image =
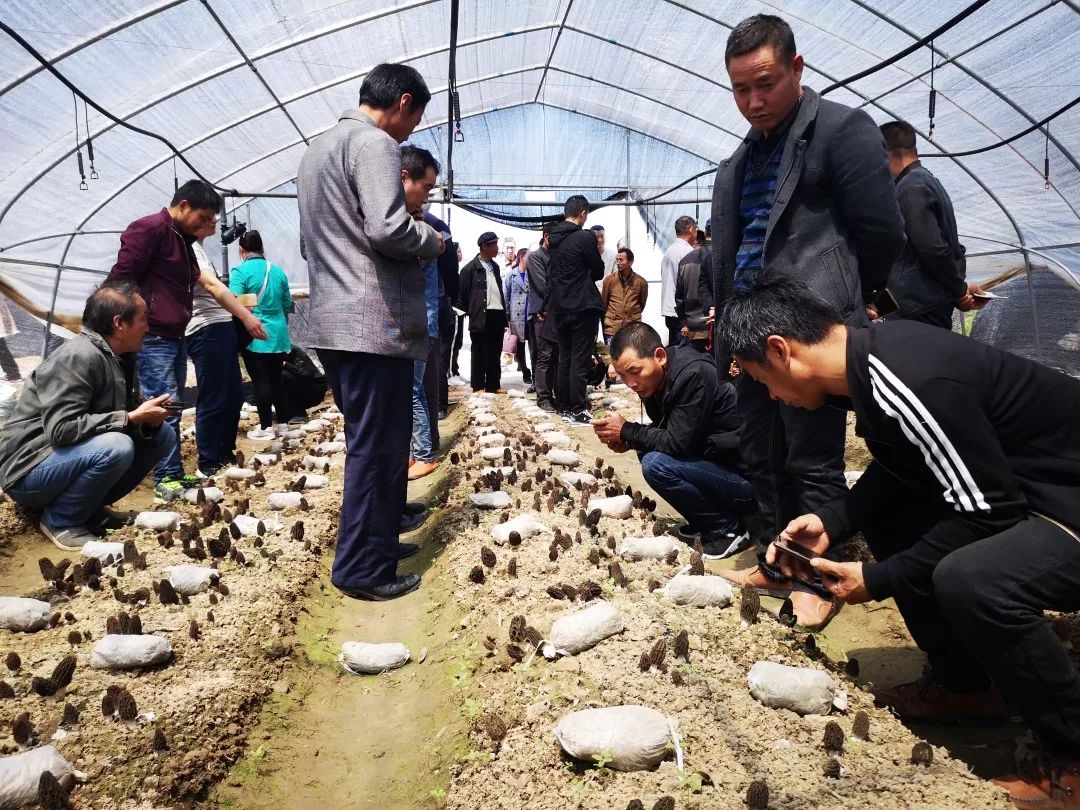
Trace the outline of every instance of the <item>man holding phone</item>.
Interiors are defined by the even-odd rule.
[[[1071,612],[1080,609],[1080,475],[1080,380],[945,330],[906,320],[863,328],[846,327],[836,309],[807,288],[791,281],[768,281],[727,300],[716,332],[747,374],[768,388],[770,395],[796,408],[842,407],[855,412],[857,432],[874,458],[851,491],[789,522],[766,552],[766,561],[800,577],[816,571],[833,596],[850,604],[893,598],[915,642],[929,658],[923,677],[912,683],[874,689],[875,697],[903,719],[920,722],[998,723],[1007,717],[1006,702],[1028,722],[1042,747],[1047,770],[1035,780],[1001,779],[1017,807],[1076,807],[1080,792],[1080,679],[1043,611]],[[876,562],[836,562],[822,555],[861,530]],[[811,561],[781,551],[786,544],[804,553]]]
[[[14,411],[0,433],[0,486],[17,503],[28,509],[41,511],[39,528],[60,550],[76,552],[87,542],[127,521],[107,506],[132,491],[159,461],[177,446],[174,431],[159,429],[169,412],[168,393],[143,401],[137,371],[137,356],[148,328],[147,304],[131,281],[107,281],[89,297],[83,316],[83,331],[46,359],[27,380]]]

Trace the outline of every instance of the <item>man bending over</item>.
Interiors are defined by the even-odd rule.
[[[663,346],[658,332],[643,322],[631,322],[620,329],[610,341],[612,363],[622,380],[641,398],[652,424],[629,422],[616,413],[591,422],[599,439],[616,452],[637,451],[646,482],[687,520],[687,528],[681,535],[686,540],[700,533],[705,559],[727,558],[751,545],[741,519],[756,511],[750,485],[740,474],[738,422],[733,385],[719,381],[712,358],[686,345]]]

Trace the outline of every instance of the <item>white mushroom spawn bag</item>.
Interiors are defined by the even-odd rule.
[[[511,533],[517,531],[523,540],[541,533],[551,533],[551,529],[546,525],[530,514],[521,514],[494,526],[491,531],[491,536],[497,544],[502,545],[508,542]]]
[[[616,606],[606,601],[598,601],[583,609],[564,614],[554,621],[549,634],[548,643],[544,645],[543,653],[546,658],[553,659],[559,654],[573,655],[591,648],[603,640],[622,631],[623,625],[620,613]]]
[[[146,511],[138,513],[133,524],[137,527],[155,531],[174,530],[179,528],[182,518],[179,513],[167,511]]]
[[[573,451],[562,449],[551,449],[546,455],[547,460],[552,464],[568,467],[572,467],[576,466],[580,463],[581,459],[580,455]]]
[[[173,651],[169,639],[154,635],[127,635],[111,634],[105,636],[95,643],[90,653],[89,659],[91,667],[97,669],[122,670],[153,666],[170,660]]]
[[[625,538],[618,547],[618,554],[624,559],[632,561],[638,561],[646,559],[665,559],[671,551],[680,551],[687,547],[682,543],[669,536],[653,536],[655,537],[631,538]]]
[[[600,756],[604,757],[607,767],[621,771],[649,770],[657,766],[675,743],[672,726],[667,717],[661,713],[643,706],[624,705],[614,707],[585,709],[567,714],[556,724],[555,737],[568,755],[580,760],[594,763]]]
[[[29,598],[5,596],[0,596],[0,628],[7,629],[18,632],[35,632],[44,628],[48,625],[52,606],[47,602]]]
[[[469,495],[470,502],[478,508],[487,509],[495,509],[508,507],[512,502],[509,494],[504,491],[500,490],[494,492],[474,493]]]
[[[178,593],[190,596],[201,592],[220,579],[220,573],[216,568],[185,564],[173,566],[169,569],[169,577],[170,583]]]
[[[731,583],[718,576],[696,576],[680,574],[672,578],[662,590],[663,594],[673,599],[677,604],[698,607],[716,606],[725,607],[731,603],[734,595],[734,589]]]
[[[846,695],[827,673],[814,669],[788,666],[773,662],[759,661],[752,666],[746,679],[752,696],[767,706],[778,709],[788,709],[802,715],[827,715],[833,706],[842,709],[846,708]]]
[[[75,780],[75,772],[71,764],[51,745],[45,745],[16,754],[0,758],[0,810],[13,810],[37,803],[39,781],[42,774],[46,771],[51,772],[66,790],[70,790]]]
[[[560,431],[553,430],[539,433],[539,441],[546,443],[553,448],[568,448],[570,445],[570,437]]]
[[[629,518],[632,513],[632,498],[626,494],[603,498],[590,498],[586,511],[591,513],[594,509],[600,509],[602,516],[607,517],[621,519]]]
[[[345,669],[355,674],[376,674],[400,667],[410,659],[410,652],[404,644],[396,643],[387,643],[377,644],[351,641],[343,643],[339,659]]]

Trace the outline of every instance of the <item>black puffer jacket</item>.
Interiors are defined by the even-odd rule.
[[[659,451],[677,458],[709,460],[736,472],[741,466],[738,450],[740,421],[736,412],[736,392],[730,383],[719,380],[713,359],[689,346],[667,346],[668,360],[664,387],[654,396],[643,400],[646,411],[652,421],[650,425],[628,422],[623,425],[620,436],[622,442],[632,449],[642,452]]]
[[[595,233],[565,219],[552,227],[549,239],[551,260],[548,269],[548,292],[544,311],[558,315],[594,310],[602,313],[603,305],[595,282],[603,278],[604,268]]]

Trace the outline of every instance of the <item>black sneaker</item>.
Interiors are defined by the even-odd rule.
[[[748,532],[737,535],[733,534],[702,535],[702,557],[706,560],[716,560],[729,558],[749,548],[753,543]]]
[[[549,400],[537,400],[537,407],[546,412],[551,413],[556,413],[556,409],[553,403]]]
[[[586,409],[578,412],[568,412],[563,417],[563,421],[568,423],[572,426],[584,426],[591,425],[592,420],[592,416]]]

